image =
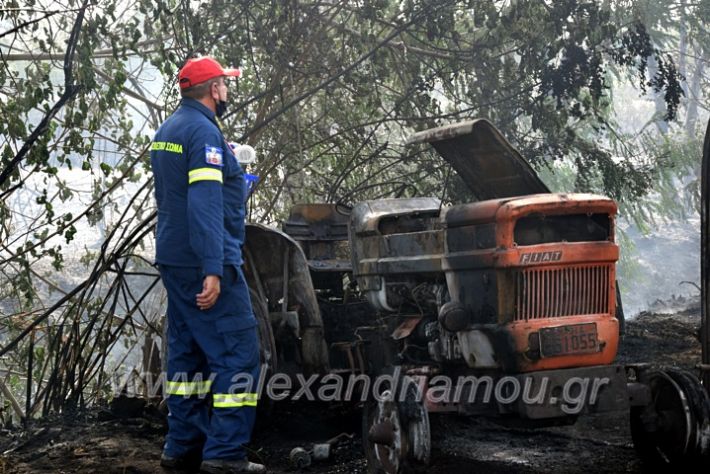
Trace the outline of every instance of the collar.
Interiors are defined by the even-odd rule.
[[[181,106],[183,106],[195,109],[202,113],[209,119],[217,125],[216,114],[202,103],[194,99],[190,98],[181,98]]]

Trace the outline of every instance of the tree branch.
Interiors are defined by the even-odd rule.
[[[425,10],[421,10],[423,11],[416,15],[409,21],[399,26],[373,48],[369,51],[361,56],[353,63],[341,71],[331,76],[313,88],[298,96],[286,104],[279,110],[274,112],[242,135],[237,141],[241,143],[252,134],[263,128],[291,108],[306,98],[317,92],[351,71],[375,54],[381,48],[390,43],[393,39],[419,20]]]
[[[74,98],[79,91],[81,87],[74,84],[74,78],[72,72],[72,67],[75,53],[85,13],[89,0],[85,0],[78,14],[72,29],[64,59],[65,89],[60,98],[54,105],[30,135],[16,155],[0,173],[0,188],[4,184],[29,152],[41,135],[45,133],[55,116],[67,102]]]
[[[0,38],[19,31],[26,27],[39,22],[56,14],[60,11],[51,11],[53,12],[48,12],[42,17],[27,21],[18,25],[15,27],[0,34]]]

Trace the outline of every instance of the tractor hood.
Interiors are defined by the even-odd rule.
[[[518,151],[514,149],[493,124],[483,118],[457,123],[419,132],[410,137],[406,144],[427,142],[431,144],[444,159],[449,162],[474,194],[478,200],[485,200],[550,192],[546,185],[541,181],[534,170]]]

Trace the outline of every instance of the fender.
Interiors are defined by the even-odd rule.
[[[289,310],[298,312],[300,345],[302,362],[300,369],[308,373],[327,373],[329,369],[329,358],[324,336],[323,322],[305,254],[296,241],[281,231],[258,223],[248,223],[246,227],[246,238],[243,250],[245,265],[245,273],[249,286],[266,304],[271,311],[280,311],[284,313]],[[278,349],[279,343],[277,339],[276,344]]]

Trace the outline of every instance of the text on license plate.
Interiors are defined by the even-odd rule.
[[[597,335],[596,323],[587,323],[585,324],[570,325],[550,328],[544,328],[540,330],[540,341],[541,357],[547,357],[561,355],[591,353],[597,352],[599,347]]]

